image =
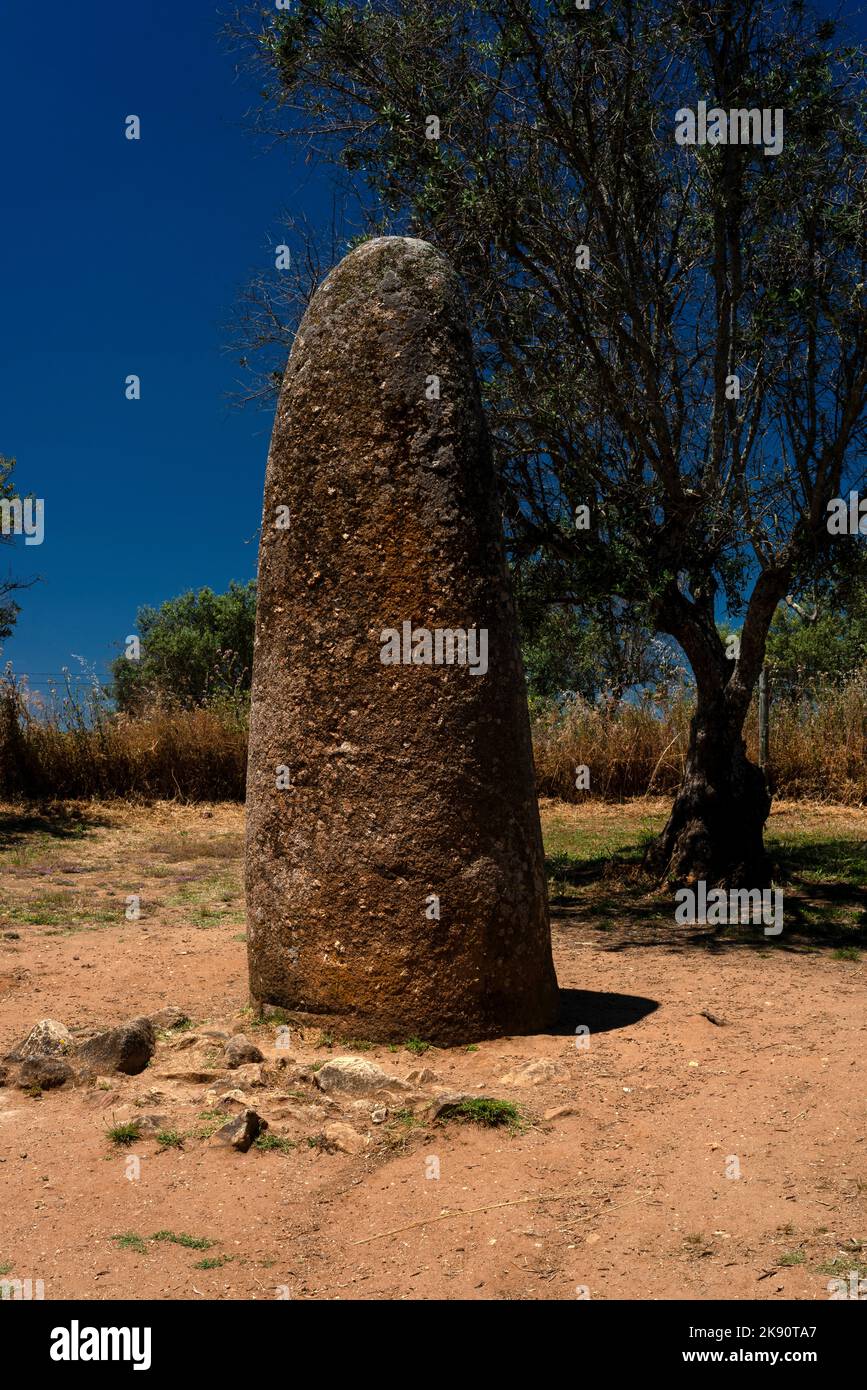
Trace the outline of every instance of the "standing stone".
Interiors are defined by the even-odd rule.
[[[298,331],[282,385],[267,470],[260,556],[247,792],[248,943],[252,999],[348,1037],[449,1042],[546,1029],[558,1012],[525,688],[504,554],[489,440],[485,429],[461,290],[448,261],[425,241],[388,237],[367,242],[348,255],[320,286]]]

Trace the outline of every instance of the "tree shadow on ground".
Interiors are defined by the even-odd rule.
[[[779,936],[766,935],[760,922],[725,925],[681,924],[675,922],[674,888],[661,885],[642,868],[644,841],[629,844],[614,854],[587,859],[561,852],[547,859],[552,924],[568,939],[580,934],[583,945],[592,944],[611,952],[637,945],[700,949],[714,953],[745,947],[764,951],[781,950],[802,953],[827,947],[854,951],[867,945],[867,842],[852,837],[770,843],[774,885],[783,891],[783,932]]]
[[[609,1031],[633,1025],[659,1007],[658,1001],[643,997],[613,993],[596,992],[570,988],[560,988],[560,1012],[556,1023],[550,1032],[555,1036],[573,1035],[578,1026],[586,1026],[592,1034]]]
[[[781,876],[798,877],[817,875],[824,879],[843,878],[847,881],[867,888],[867,840],[839,836],[822,840],[804,839],[772,842],[769,848],[775,866]]]
[[[42,808],[32,811],[24,807],[0,811],[0,851],[19,848],[25,845],[35,836],[45,836],[58,841],[73,841],[82,839],[92,830],[107,826],[111,823],[103,816],[76,808],[72,810],[60,804],[55,807]]]

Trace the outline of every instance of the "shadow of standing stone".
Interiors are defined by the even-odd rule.
[[[525,688],[503,546],[494,474],[459,283],[447,260],[427,243],[407,238],[380,238],[361,245],[341,262],[316,292],[293,345],[277,411],[265,485],[248,770],[246,876],[251,997],[339,1034],[382,1041],[418,1036],[441,1043],[546,1029],[558,1010]]]

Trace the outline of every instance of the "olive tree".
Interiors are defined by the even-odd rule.
[[[580,594],[616,600],[642,623],[679,643],[695,675],[696,701],[684,781],[649,861],[664,876],[756,885],[768,882],[762,830],[771,805],[764,775],[746,756],[742,730],[777,605],[835,547],[864,542],[828,531],[828,503],[862,481],[867,387],[863,54],[828,19],[814,17],[803,4],[742,0],[551,0],[297,0],[289,10],[248,7],[236,25],[264,79],[261,123],[342,169],[371,230],[414,234],[431,240],[453,260],[465,284],[501,476],[510,546],[515,560],[544,558],[556,603],[558,579]],[[741,627],[739,649],[720,638],[721,618]]]

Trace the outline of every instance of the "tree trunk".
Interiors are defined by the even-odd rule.
[[[646,853],[645,864],[661,877],[680,882],[705,880],[709,886],[761,888],[770,886],[770,866],[763,842],[763,828],[772,804],[763,770],[748,760],[742,733],[743,713],[734,711],[723,690],[709,697],[699,691],[697,707],[692,721],[685,776],[665,828]]]

